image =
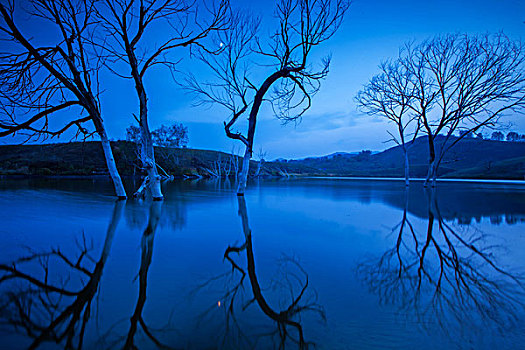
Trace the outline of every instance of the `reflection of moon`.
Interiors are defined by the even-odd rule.
[[[223,47],[224,44],[222,42],[218,45],[221,47]]]

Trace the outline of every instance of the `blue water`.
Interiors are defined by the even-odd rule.
[[[330,349],[525,349],[525,187],[518,184],[440,183],[436,190],[425,190],[420,183],[413,183],[407,193],[401,181],[383,181],[315,179],[265,180],[250,183],[244,200],[236,197],[233,184],[227,181],[176,181],[164,184],[165,202],[133,201],[115,203],[110,183],[102,180],[3,180],[0,188],[0,349],[49,348],[112,349],[116,348],[237,349],[309,348]]]

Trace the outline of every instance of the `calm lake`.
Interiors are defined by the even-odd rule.
[[[413,183],[407,193],[401,181],[310,179],[264,180],[250,183],[244,200],[235,196],[235,186],[227,181],[176,181],[164,184],[165,202],[136,201],[114,202],[111,184],[103,180],[0,180],[0,349],[49,348],[113,349],[117,348],[234,349],[312,348],[327,349],[525,349],[525,185],[441,182],[436,190],[425,190],[420,183]]]

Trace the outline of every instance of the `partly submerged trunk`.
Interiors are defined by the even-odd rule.
[[[246,185],[248,176],[251,157],[251,153],[250,148],[246,145],[245,153],[243,158],[242,169],[240,174],[239,175],[237,193],[238,196],[243,196],[246,188]]]
[[[408,150],[407,150],[405,145],[403,145],[404,158],[404,165],[405,185],[408,186],[409,186],[409,176],[410,178],[409,171],[409,165]]]
[[[149,129],[148,117],[147,96],[142,76],[139,72],[139,65],[134,49],[129,42],[125,42],[126,51],[131,69],[131,74],[135,83],[135,87],[139,101],[139,123],[141,134],[141,162],[147,173],[147,176],[141,188],[135,194],[135,196],[142,195],[142,192],[146,187],[150,189],[154,201],[163,200],[163,196],[161,191],[160,178],[155,160],[154,151],[154,147],[150,130]]]
[[[249,123],[247,136],[245,145],[246,147],[241,173],[239,177],[239,183],[237,193],[238,196],[243,196],[245,191],[249,171],[250,161],[252,155],[254,140],[257,116],[265,95],[268,90],[275,81],[288,75],[292,69],[288,67],[289,68],[284,68],[274,73],[267,78],[265,80],[261,86],[256,92],[248,120]]]
[[[432,135],[428,135],[429,147],[429,165],[427,175],[424,182],[424,187],[428,187],[428,186],[432,181],[432,186],[435,186],[436,168],[436,159],[435,148],[434,139]]]
[[[437,175],[436,164],[435,160],[430,162],[428,170],[427,175],[424,182],[424,187],[428,187],[430,184],[430,186],[435,188]]]
[[[108,170],[112,180],[115,190],[117,196],[119,200],[125,200],[127,197],[124,187],[115,162],[109,139],[108,140],[107,134],[101,120],[95,120],[95,126],[98,134],[99,134]]]
[[[153,141],[149,129],[147,119],[147,115],[143,117],[141,112],[141,161],[147,173],[148,185],[152,196],[154,201],[162,200],[163,196],[161,190],[160,176],[159,176],[155,159]]]

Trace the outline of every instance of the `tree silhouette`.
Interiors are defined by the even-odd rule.
[[[175,49],[197,47],[207,50],[202,41],[211,33],[223,30],[227,24],[226,17],[230,3],[226,0],[221,0],[216,8],[208,8],[210,20],[206,22],[199,17],[200,9],[195,2],[188,2],[184,0],[106,0],[97,2],[97,13],[105,28],[109,39],[99,47],[110,56],[108,67],[116,74],[133,80],[139,104],[139,116],[137,120],[139,124],[141,139],[141,149],[140,154],[143,167],[147,173],[144,183],[134,195],[142,197],[144,189],[149,188],[154,199],[163,200],[154,152],[153,141],[149,126],[148,99],[145,81],[146,73],[156,66],[167,66],[173,69],[179,61],[169,56]],[[161,37],[158,33],[154,35],[152,40],[146,41],[148,35],[155,26],[160,26],[165,34]],[[127,65],[132,74],[127,75],[117,72],[118,63],[123,63]]]
[[[245,147],[244,156],[237,194],[244,195],[253,148],[257,119],[263,102],[269,102],[276,116],[285,123],[298,121],[311,106],[312,96],[320,89],[320,83],[328,74],[330,57],[323,59],[319,68],[313,68],[309,63],[311,53],[314,48],[332,37],[339,27],[350,4],[345,0],[279,0],[276,5],[275,16],[278,22],[278,29],[268,38],[259,37],[259,21],[243,13],[237,13],[232,16],[230,28],[218,34],[218,42],[224,46],[223,52],[217,57],[202,54],[201,58],[211,69],[217,79],[212,82],[201,83],[191,74],[187,80],[187,88],[200,96],[199,104],[216,103],[228,109],[231,114],[228,121],[224,123],[226,135],[230,138],[242,142]],[[240,118],[248,113],[248,129],[246,134],[232,130]],[[252,76],[257,69],[265,69],[259,76],[263,77],[259,84],[253,82]],[[262,64],[249,64],[255,60]]]
[[[80,136],[87,138],[96,133],[100,138],[107,166],[113,182],[117,196],[121,199],[126,199],[126,193],[117,169],[101,113],[99,75],[104,58],[96,53],[91,44],[98,27],[94,9],[95,0],[70,1],[66,0],[32,0],[28,2],[25,14],[44,21],[46,25],[50,24],[57,31],[57,40],[51,41],[40,32],[25,34],[15,18],[15,2],[11,1],[5,5],[0,3],[0,31],[1,39],[14,45],[5,45],[0,55],[0,136],[12,135],[21,133],[29,138],[39,138],[58,137],[70,130],[74,130],[74,138]],[[63,125],[57,128],[51,128],[53,116],[58,115],[63,119],[65,112],[70,113]],[[90,131],[86,125],[89,121],[93,123],[95,131]],[[35,43],[44,41],[49,43],[39,45]]]

